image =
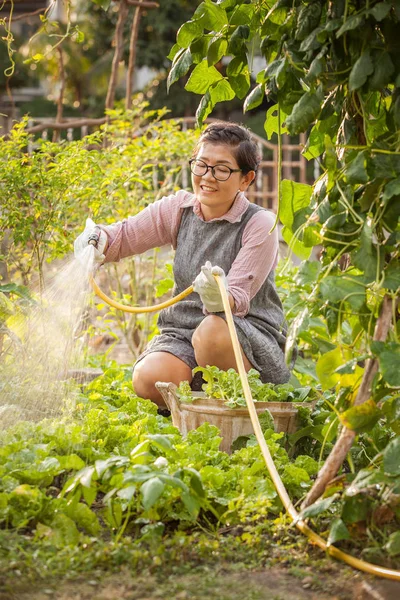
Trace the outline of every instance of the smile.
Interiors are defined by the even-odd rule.
[[[201,190],[207,192],[213,192],[217,191],[216,189],[203,184],[203,185],[200,186]]]

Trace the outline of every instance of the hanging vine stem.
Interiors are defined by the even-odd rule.
[[[348,201],[341,187],[340,186],[338,181],[336,181],[336,185],[338,189],[342,199],[343,203],[348,209],[351,213],[355,221],[356,222],[360,224],[364,224],[364,220],[356,213],[354,209]]]
[[[13,75],[15,67],[15,62],[13,58],[13,54],[15,51],[12,47],[12,42],[14,41],[14,37],[11,30],[11,23],[13,18],[14,4],[14,0],[11,1],[10,13],[8,19],[8,27],[6,23],[7,19],[1,19],[0,21],[2,25],[4,25],[6,36],[2,38],[6,41],[6,43],[8,56],[11,63],[9,67],[4,70],[4,74],[8,79]],[[5,4],[6,0],[4,0],[0,9],[1,11]]]
[[[67,4],[67,25],[65,34],[58,34],[52,33],[48,34],[50,38],[52,37],[56,37],[60,38],[59,41],[48,49],[42,57],[46,57],[61,45],[65,39],[66,39],[70,36],[71,24],[71,0],[66,0]],[[56,0],[52,0],[51,3],[45,12],[42,20],[45,24],[28,40],[28,46],[31,46],[33,40],[37,37],[43,32],[47,33],[45,27],[48,13],[53,9],[56,3]]]
[[[282,144],[281,121],[281,114],[280,105],[278,101],[277,117],[278,119],[278,151],[277,180],[277,212],[275,221],[272,227],[269,232],[270,235],[273,232],[277,225],[279,221],[280,208],[281,204],[281,194],[282,172]]]

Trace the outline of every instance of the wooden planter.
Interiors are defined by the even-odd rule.
[[[177,387],[174,383],[159,382],[155,384],[171,413],[173,423],[184,436],[191,430],[207,422],[218,427],[222,437],[220,449],[230,454],[232,442],[240,436],[252,434],[253,429],[247,407],[232,409],[226,406],[221,400],[209,398],[202,392],[193,392],[194,398],[193,403],[182,403],[176,393]],[[257,402],[255,405],[258,416],[268,409],[273,417],[276,432],[293,433],[297,427],[297,417],[298,411],[297,406],[304,403],[280,402]]]

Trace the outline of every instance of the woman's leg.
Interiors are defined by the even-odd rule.
[[[192,381],[192,370],[185,362],[173,355],[167,352],[153,352],[148,354],[134,367],[133,376],[133,386],[136,394],[143,398],[149,399],[156,403],[159,407],[166,408],[165,403],[155,386],[156,381],[172,382],[178,385],[184,380]]]
[[[192,339],[196,361],[199,366],[215,365],[222,370],[227,370],[231,368],[237,369],[233,348],[227,324],[225,320],[215,315],[206,316],[194,332]],[[253,368],[242,350],[242,355],[246,372]]]

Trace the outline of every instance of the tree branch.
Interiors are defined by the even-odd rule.
[[[39,124],[26,129],[26,132],[30,134],[37,133],[41,132],[47,129],[63,130],[70,128],[77,128],[85,126],[100,126],[106,122],[106,116],[101,118],[85,119],[85,118],[68,121],[64,121],[59,123],[55,121],[46,121]]]
[[[57,102],[57,108],[56,123],[61,123],[63,114],[63,103],[65,88],[65,76],[64,59],[63,52],[60,46],[56,48],[59,58],[59,74],[61,83],[59,96]],[[53,143],[59,139],[59,130],[53,129]]]
[[[314,503],[324,492],[328,484],[335,476],[338,470],[343,463],[353,443],[356,432],[343,426],[341,433],[325,463],[321,469],[313,486],[307,495],[301,506],[302,510]],[[392,318],[392,300],[390,296],[385,296],[382,303],[381,310],[375,329],[373,339],[376,341],[385,341],[388,334]],[[378,369],[378,363],[377,359],[370,359],[366,361],[366,365],[362,381],[353,405],[359,405],[367,401],[371,393],[371,386],[376,373]]]
[[[143,3],[139,1],[139,3],[135,10],[134,16],[131,29],[130,41],[129,50],[129,59],[127,75],[126,90],[126,110],[130,109],[132,104],[132,94],[134,71],[136,59],[137,49],[137,42],[139,30],[139,26],[141,14],[141,6]]]
[[[15,21],[22,20],[29,17],[37,15],[46,11],[48,7],[43,7],[41,8],[36,10],[32,12],[20,14],[21,15],[13,16],[12,19],[13,24]],[[11,17],[8,15],[3,18],[7,20]]]
[[[123,50],[123,31],[129,9],[126,0],[121,0],[120,5],[118,18],[115,33],[115,51],[112,64],[112,68],[110,78],[105,105],[105,109],[112,109],[114,104],[116,85],[117,87],[118,71],[119,64],[122,58]]]
[[[139,0],[126,0],[127,4],[131,6],[139,6],[143,8],[149,8],[147,9],[155,8],[159,8],[159,4],[158,3],[153,1],[145,0],[142,2]]]

